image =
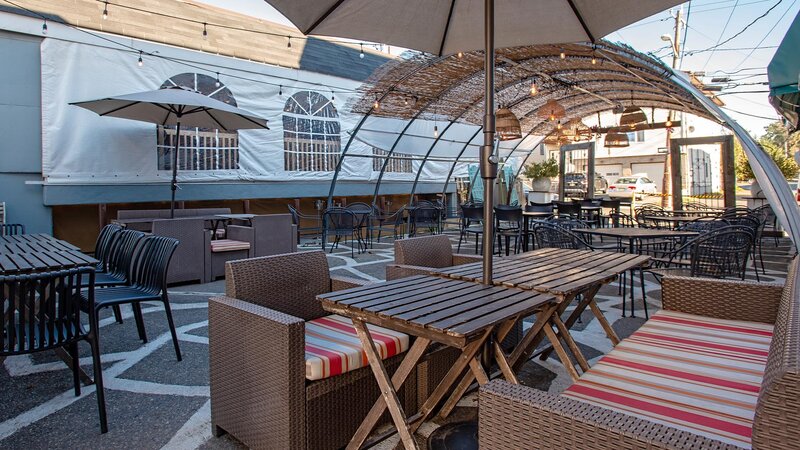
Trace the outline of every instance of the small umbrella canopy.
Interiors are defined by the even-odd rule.
[[[790,122],[792,128],[797,129],[800,124],[800,91],[798,84],[800,73],[800,61],[797,57],[797,50],[800,45],[800,13],[794,20],[768,66],[768,75],[770,91],[770,101],[777,111]]]
[[[383,43],[442,55],[484,49],[484,0],[304,0],[266,0],[293,23],[305,34],[342,37]],[[683,2],[681,0],[495,0],[495,47],[500,48],[527,45],[595,41],[612,32],[639,20]]]
[[[254,114],[186,88],[173,87],[70,104],[90,110],[100,115],[142,121],[167,126],[174,126],[179,123],[184,126],[234,131],[240,129],[268,129],[266,120]]]
[[[177,135],[175,141],[175,148],[173,152],[171,189],[171,217],[174,217],[175,197],[177,186],[177,162],[180,128],[182,126],[234,131],[240,129],[268,129],[267,120],[259,117],[245,110],[238,108],[183,87],[172,87],[162,89],[82,102],[70,103],[92,111],[100,115],[141,121],[167,126],[177,126]]]

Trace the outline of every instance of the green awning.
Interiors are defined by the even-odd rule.
[[[800,89],[798,89],[798,79],[800,75],[800,58],[798,52],[800,45],[800,13],[794,20],[768,66],[768,75],[770,91],[770,101],[779,113],[790,122],[793,128],[797,128],[800,109]]]

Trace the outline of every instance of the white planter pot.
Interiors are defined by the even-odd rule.
[[[551,180],[548,178],[539,178],[532,180],[531,185],[533,191],[538,192],[549,192],[551,185]]]

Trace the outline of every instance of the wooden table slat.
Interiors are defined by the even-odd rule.
[[[512,317],[521,315],[525,316],[542,309],[543,305],[550,303],[542,300],[550,297],[545,294],[541,294],[538,296],[530,297],[522,302],[519,302],[500,310],[496,310],[488,314],[482,316],[478,319],[469,323],[460,325],[452,329],[453,332],[464,333],[471,327],[484,327],[491,323],[494,323],[506,317]]]
[[[0,237],[0,275],[12,275],[24,273],[48,271],[93,265],[97,263],[96,259],[81,252],[74,245],[45,234],[24,234]]]
[[[369,292],[368,295],[346,299],[338,302],[340,303],[359,308],[372,307],[400,299],[406,298],[410,295],[432,289],[436,289],[438,285],[445,284],[440,282],[426,282],[428,281],[407,285],[398,285],[394,286],[390,289],[384,289]]]
[[[429,327],[440,329],[453,329],[461,325],[460,329],[468,328],[469,332],[475,332],[479,331],[485,327],[485,325],[471,325],[484,316],[493,312],[502,310],[532,297],[532,293],[528,292],[504,289],[503,293],[496,293],[485,299],[484,304],[480,306],[443,319],[438,321],[426,324]],[[468,331],[462,331],[464,334]]]
[[[438,295],[438,301],[432,306],[428,300],[430,296],[416,299],[410,302],[401,301],[395,302],[390,305],[385,304],[375,310],[384,315],[392,315],[396,317],[404,316],[403,319],[407,321],[409,315],[415,317],[422,315],[433,308],[442,308],[444,305],[465,303],[474,298],[480,298],[486,295],[484,291],[491,288],[474,282],[472,286],[465,286],[454,291],[452,287],[446,286],[442,289],[431,292],[431,296]],[[448,293],[448,295],[442,296],[443,293]],[[419,309],[414,307],[419,305]],[[452,296],[448,291],[454,294]]]

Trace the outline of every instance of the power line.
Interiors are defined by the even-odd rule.
[[[715,44],[711,49],[711,53],[707,59],[701,70],[705,70],[705,69],[713,56],[714,50],[718,47],[721,40],[726,30],[739,3],[739,0],[736,0],[735,4],[734,4],[732,9]]]
[[[769,117],[751,114],[750,113],[746,113],[739,111],[726,107],[722,107],[722,108],[734,113],[743,115],[756,118],[775,121],[775,120],[779,119],[775,117]]]
[[[705,49],[699,49],[689,50],[684,53],[688,56],[691,56],[697,54],[708,52],[713,52],[717,51],[721,52],[730,51],[744,51],[753,50],[774,49],[779,46],[774,45],[769,46],[744,47],[732,48],[727,48]]]
[[[797,0],[793,0],[787,9],[770,29],[759,42],[756,46],[760,46],[774,30],[792,8]],[[746,61],[753,53],[756,49],[752,49],[743,60],[734,68],[738,67]]]
[[[689,30],[688,26],[691,14],[692,8],[692,0],[690,0],[687,9],[687,14],[685,22],[686,26],[681,46],[680,47],[681,52],[680,55],[678,67],[680,69],[682,65],[685,54],[686,42]],[[680,24],[677,25],[680,26]]]
[[[719,42],[713,46],[708,48],[707,51],[721,46],[731,41],[742,34],[753,25],[761,19],[765,17],[773,10],[782,3],[783,0],[778,0],[774,5],[769,8],[762,14],[754,19],[743,28],[739,31],[727,39],[721,42]]]

